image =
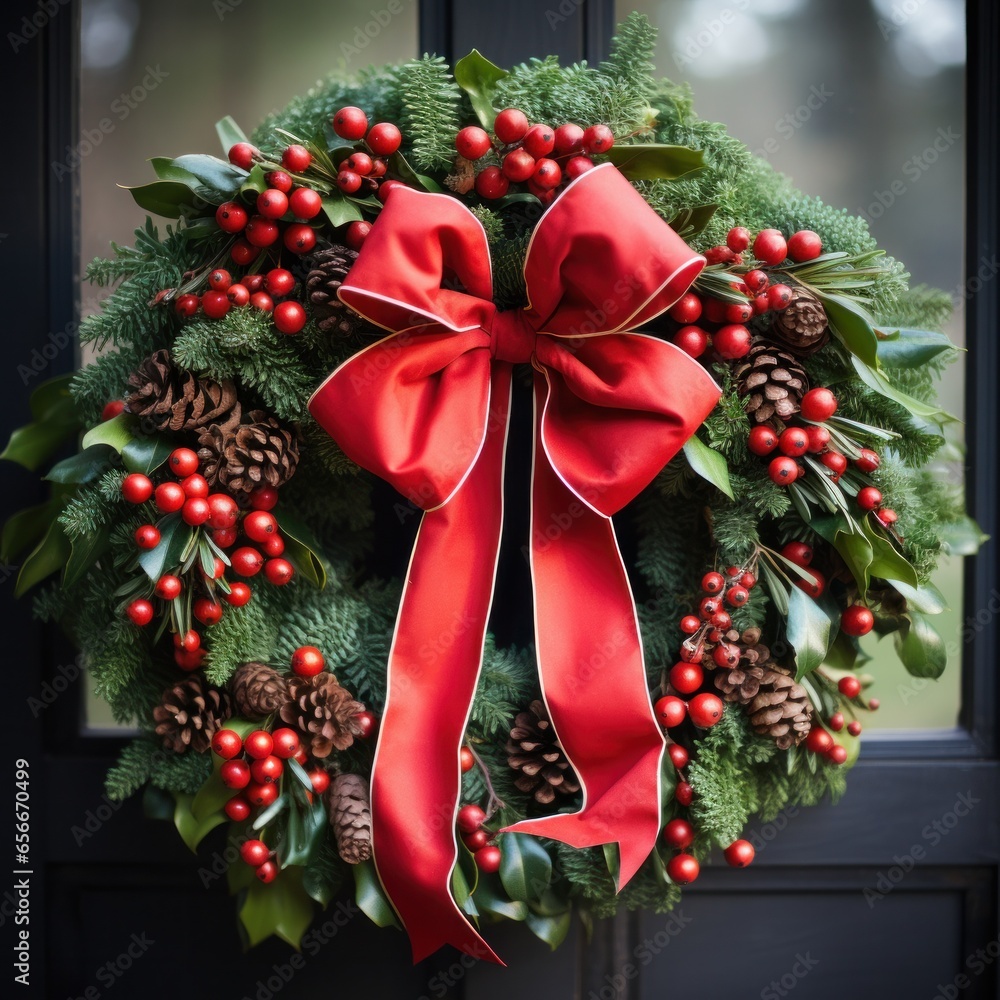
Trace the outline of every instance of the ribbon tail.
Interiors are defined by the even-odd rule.
[[[482,663],[483,645],[492,599],[503,517],[503,460],[510,401],[511,366],[495,365],[484,445],[476,463],[451,501],[423,516],[408,570],[389,659],[386,702],[372,774],[373,855],[378,876],[411,941],[414,963],[449,943],[469,955],[503,964],[456,904],[451,892],[452,872],[458,856],[455,825],[460,793],[460,751]]]
[[[660,769],[665,740],[652,710],[634,601],[611,521],[581,502],[554,471],[542,447],[537,419],[532,488],[531,566],[534,595],[536,644],[542,693],[561,744],[584,789],[583,809],[520,822],[507,829],[556,839],[578,848],[617,842],[620,847],[619,890],[632,878],[657,844],[660,826]],[[541,404],[544,382],[536,378],[536,416]]]

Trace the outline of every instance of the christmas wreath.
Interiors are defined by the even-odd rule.
[[[929,579],[941,552],[973,553],[981,540],[956,488],[927,470],[949,418],[934,402],[934,378],[956,352],[940,329],[951,305],[945,293],[909,285],[903,265],[878,250],[863,221],[801,194],[718,125],[696,118],[687,89],[652,77],[653,28],[636,14],[621,24],[610,58],[598,68],[539,59],[504,72],[475,51],[453,66],[431,56],[319,87],[245,136],[230,118],[217,125],[226,159],[201,154],[151,160],[157,179],[130,190],[141,209],[178,222],[138,229],[136,243],[88,266],[89,280],[116,289],[81,326],[81,340],[102,350],[95,361],[34,391],[31,424],[15,432],[2,456],[39,470],[81,431],[80,451],[48,467],[51,500],[12,517],[3,534],[4,560],[21,559],[19,594],[59,573],[37,592],[35,613],[71,634],[116,718],[143,729],[106,779],[114,800],[143,791],[149,815],[172,820],[191,850],[224,823],[229,886],[251,945],[274,933],[297,945],[315,912],[348,886],[373,922],[404,926],[418,958],[449,942],[478,957],[495,957],[475,928],[495,918],[522,921],[554,947],[567,933],[571,910],[604,917],[621,905],[667,910],[717,847],[735,868],[751,863],[746,821],[840,794],[858,749],[861,714],[874,708],[858,637],[888,634],[911,673],[936,678],[946,662],[932,619],[944,603]],[[509,414],[533,393],[532,448],[512,439],[507,464],[531,468],[529,537],[508,539],[530,563],[536,641],[527,649],[498,645],[487,630],[500,549]],[[403,577],[380,579],[372,559],[384,545],[372,497],[381,479],[396,487],[398,519],[424,511]]]

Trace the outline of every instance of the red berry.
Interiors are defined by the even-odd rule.
[[[667,873],[672,882],[681,885],[686,885],[696,880],[700,872],[700,866],[696,858],[690,854],[682,853],[671,858],[667,864]]]
[[[881,491],[874,487],[865,487],[858,491],[857,502],[862,510],[869,511],[873,510],[881,505],[883,498]]]
[[[247,755],[252,758],[258,760],[268,757],[272,754],[273,746],[273,740],[271,735],[265,730],[260,729],[252,731],[245,739],[244,745]]]
[[[820,455],[820,462],[834,473],[834,479],[839,478],[847,468],[847,460],[843,454],[833,451],[828,451]]]
[[[155,592],[157,596],[164,600],[174,600],[183,592],[183,583],[176,575],[166,574],[159,578],[155,586]]]
[[[736,667],[739,662],[741,655],[740,647],[734,644],[726,642],[720,642],[712,652],[712,658],[716,665],[731,669]]]
[[[771,460],[768,467],[768,474],[772,481],[779,485],[787,485],[795,481],[799,472],[798,467],[794,460],[787,456],[780,456]]]
[[[291,176],[286,172],[282,170],[276,170],[265,173],[265,181],[269,188],[276,189],[287,195],[291,191],[294,182]]]
[[[862,731],[862,726],[860,722],[855,720],[848,724],[847,729],[850,735],[856,737],[860,735]]]
[[[206,499],[198,497],[194,497],[186,500],[181,509],[181,515],[184,522],[192,526],[196,526],[206,522],[210,514],[210,508]]]
[[[192,612],[195,618],[201,623],[209,626],[218,623],[223,614],[223,609],[221,605],[208,598],[199,598],[193,603]]]
[[[747,355],[751,345],[751,335],[747,327],[740,324],[731,324],[722,327],[713,336],[712,341],[714,350],[724,359],[737,359]]]
[[[811,751],[818,754],[826,754],[834,744],[833,737],[824,729],[817,725],[813,725],[808,734],[805,741],[806,748]]]
[[[308,775],[313,786],[314,791],[318,794],[322,794],[329,788],[330,782],[330,777],[328,772],[322,768],[317,768],[308,772]]]
[[[883,507],[876,510],[875,513],[876,517],[883,526],[887,528],[898,521],[898,516],[895,510]]]
[[[372,227],[371,223],[364,221],[356,220],[348,225],[345,235],[345,242],[348,247],[356,251],[360,250]]]
[[[751,238],[751,233],[744,227],[732,227],[727,234],[726,242],[729,249],[736,253],[740,253],[745,250],[750,246]]]
[[[220,729],[213,735],[211,745],[214,752],[225,760],[231,760],[242,752],[242,738],[232,729]]]
[[[291,272],[284,268],[272,268],[264,278],[264,289],[275,298],[281,298],[291,293],[295,286],[295,279]]]
[[[240,576],[249,577],[255,576],[263,566],[264,560],[260,552],[249,546],[236,549],[230,558],[233,570]]]
[[[246,240],[242,238],[236,241],[230,251],[230,255],[235,264],[242,266],[246,266],[255,260],[258,255],[258,249]]]
[[[150,601],[143,599],[136,599],[129,604],[126,609],[126,614],[133,624],[140,627],[147,625],[152,619],[154,615],[154,608]]]
[[[809,443],[808,435],[802,427],[788,427],[779,435],[778,444],[779,449],[785,456],[798,457],[803,455],[808,451]]]
[[[207,499],[209,495],[209,486],[207,480],[201,475],[197,473],[192,473],[181,480],[180,484],[185,496],[189,499],[194,498]]]
[[[137,504],[145,502],[153,495],[153,484],[148,477],[140,473],[131,473],[124,478],[121,489],[123,498],[130,503]]]
[[[294,757],[302,744],[297,733],[292,729],[283,727],[276,730],[272,733],[272,752],[275,757],[282,759],[288,759]]]
[[[819,423],[828,419],[837,409],[837,399],[829,389],[820,387],[809,390],[803,397],[800,404],[800,415],[805,419]]]
[[[669,680],[672,687],[680,694],[691,694],[699,689],[703,681],[703,670],[698,664],[681,661],[675,664],[669,672]]]
[[[549,190],[556,188],[562,180],[562,171],[558,164],[552,159],[544,158],[537,161],[531,180],[542,189]]]
[[[682,618],[679,624],[680,630],[686,634],[692,634],[698,631],[702,624],[700,619],[693,615],[687,615]]]
[[[554,132],[548,125],[536,124],[529,127],[522,140],[522,147],[533,157],[537,159],[548,156],[554,150],[555,142]]]
[[[749,591],[756,585],[757,580],[753,573],[746,571],[740,576],[740,584]]]
[[[456,822],[460,831],[466,833],[471,833],[480,828],[486,820],[486,815],[480,806],[473,804],[466,804],[461,807],[457,814]]]
[[[723,608],[720,601],[717,597],[706,597],[701,600],[699,604],[699,613],[702,618],[706,620],[710,619]]]
[[[224,807],[224,811],[229,819],[234,822],[241,822],[249,817],[251,810],[250,806],[243,795],[237,795],[227,801]]]
[[[250,305],[260,311],[269,313],[273,311],[274,306],[273,299],[265,292],[259,291],[252,294],[250,298]]]
[[[712,693],[702,693],[692,698],[688,706],[688,712],[694,725],[700,728],[709,728],[713,726],[722,718],[724,707],[722,700]]]
[[[349,156],[345,162],[345,168],[358,174],[364,176],[368,176],[372,169],[374,162],[372,158],[366,153],[362,151],[356,151]]]
[[[771,453],[778,445],[778,437],[772,428],[764,424],[758,424],[751,431],[748,437],[748,449],[754,454],[762,457]]]
[[[473,853],[487,846],[491,835],[485,830],[481,828],[470,833],[462,833],[461,838],[463,842]]]
[[[672,847],[679,849],[685,849],[693,843],[694,837],[694,829],[686,819],[676,818],[669,821],[663,828],[662,835],[663,840]]]
[[[258,839],[251,839],[242,844],[240,850],[240,855],[244,862],[254,867],[258,867],[268,860],[270,856],[270,852],[266,845]]]
[[[825,427],[813,425],[805,428],[809,441],[808,451],[811,453],[820,453],[828,446],[831,438],[830,432]]]
[[[278,781],[284,769],[283,761],[273,754],[264,758],[256,760],[251,764],[251,773],[253,780],[259,784],[264,784]]]
[[[725,585],[725,578],[719,573],[714,571],[705,574],[702,579],[701,584],[702,590],[709,595],[717,595],[721,593]]]
[[[504,157],[502,165],[502,171],[505,177],[516,183],[526,181],[533,174],[536,164],[535,160],[526,150],[518,148],[513,150]]]
[[[767,296],[768,308],[777,311],[782,311],[789,305],[792,299],[792,289],[787,285],[778,283],[769,287],[766,293]]]
[[[755,315],[762,315],[770,310],[770,304],[766,293],[762,293],[754,296],[753,303],[754,311]]]
[[[670,743],[668,746],[668,753],[675,769],[679,770],[688,765],[690,758],[688,752],[684,747],[677,743]]]
[[[232,759],[223,764],[220,769],[220,778],[227,787],[234,789],[245,789],[250,782],[250,767],[243,759]]]
[[[507,108],[499,113],[494,121],[494,132],[498,140],[503,144],[507,144],[519,141],[527,132],[529,125],[528,119],[521,110],[513,108]]]
[[[273,320],[276,327],[281,333],[288,335],[295,335],[303,329],[308,318],[306,311],[300,303],[292,299],[278,304],[274,309]]]
[[[752,295],[759,295],[767,289],[769,284],[769,280],[768,276],[763,270],[757,269],[752,269],[744,274],[743,280],[749,291]]]
[[[822,595],[825,589],[826,579],[823,573],[811,566],[808,570],[808,579],[800,577],[795,580],[795,584],[809,596],[815,599]]]
[[[311,162],[312,156],[308,150],[303,146],[298,144],[291,144],[284,150],[281,161],[283,166],[292,173],[301,174],[307,169]]]
[[[554,147],[557,155],[565,155],[579,150],[582,146],[584,131],[580,126],[574,123],[566,123],[556,128],[554,134]]]
[[[675,696],[668,695],[658,699],[654,707],[654,713],[661,726],[667,729],[674,728],[682,723],[687,714],[687,707],[683,700]]]
[[[474,857],[477,867],[485,873],[494,873],[498,871],[501,865],[502,857],[500,850],[496,845],[488,845],[481,848],[474,853]]]
[[[261,248],[271,246],[279,237],[279,228],[275,222],[256,214],[250,220],[244,232],[245,238],[250,245]]]
[[[460,765],[462,773],[466,773],[471,770],[475,765],[475,758],[470,748],[466,746],[462,746],[460,753]]]
[[[241,607],[250,601],[252,593],[250,587],[244,583],[240,582],[235,582],[230,585],[230,590],[229,594],[224,595],[224,600],[233,607]]]
[[[265,576],[272,585],[277,586],[283,586],[289,583],[295,575],[295,570],[291,563],[287,560],[283,558],[270,558],[265,563],[264,568]]]
[[[480,197],[490,200],[498,199],[506,195],[509,187],[509,181],[495,164],[485,167],[475,178],[475,190]]]
[[[266,557],[273,558],[282,555],[285,549],[285,543],[283,539],[280,535],[276,535],[261,543],[261,549]]]
[[[372,151],[379,156],[390,156],[398,150],[402,140],[402,135],[397,126],[391,123],[378,123],[371,128],[367,135],[366,140]]]
[[[874,615],[869,609],[861,605],[852,605],[843,612],[841,618],[841,628],[847,635],[858,637],[868,634],[874,626]]]
[[[193,294],[188,293],[179,296],[176,300],[174,305],[175,311],[178,315],[187,318],[195,315],[200,307],[201,301],[199,297]]]
[[[208,291],[203,294],[200,301],[202,309],[206,316],[212,319],[219,319],[225,316],[231,308],[231,304],[228,297],[225,292],[213,291]]]
[[[230,163],[245,170],[249,171],[255,161],[261,159],[261,155],[259,150],[251,144],[246,142],[239,142],[230,147],[228,151],[228,158]]]
[[[844,728],[845,720],[843,713],[838,711],[833,714],[828,721],[827,725],[831,730],[839,732]]]
[[[684,294],[669,311],[669,316],[677,322],[683,324],[692,324],[699,318],[702,312],[702,305],[701,300],[696,294],[688,292]]]
[[[219,529],[229,529],[236,525],[239,509],[235,500],[227,494],[216,493],[210,495],[206,498],[209,504],[210,512],[208,523],[210,528]]]
[[[802,230],[793,234],[789,239],[787,245],[788,256],[794,261],[801,262],[816,259],[822,252],[822,242],[818,234],[809,230]]]
[[[726,596],[726,600],[729,605],[736,607],[743,607],[749,600],[749,592],[743,585],[736,585],[727,589]]]
[[[686,807],[691,805],[694,795],[693,786],[687,782],[679,782],[675,788],[674,796],[676,801],[681,805]]]
[[[845,697],[849,699],[854,699],[858,697],[862,689],[861,683],[858,678],[852,675],[847,675],[840,679],[838,683],[838,691]],[[867,609],[862,608],[860,609],[867,611]],[[856,608],[861,606],[852,606]]]
[[[858,459],[855,460],[855,464],[859,470],[865,473],[870,473],[876,470],[880,464],[880,455],[871,449],[863,448]]]
[[[587,128],[584,132],[582,143],[583,147],[588,153],[595,154],[604,153],[614,145],[614,136],[612,130],[605,124],[595,124]]]
[[[311,226],[305,223],[293,223],[285,228],[283,239],[284,246],[291,252],[300,255],[311,252],[316,245],[317,240],[315,231]]]
[[[300,187],[291,192],[288,202],[289,208],[298,219],[308,220],[314,218],[322,210],[322,199],[319,193],[312,189],[304,187]]]
[[[753,244],[753,254],[756,259],[773,266],[782,263],[787,255],[787,244],[782,234],[777,229],[764,229],[758,234]]]
[[[364,136],[368,129],[368,117],[362,109],[352,106],[347,106],[337,111],[333,117],[332,124],[335,133],[342,138],[352,141],[361,140]]]
[[[360,189],[362,182],[361,176],[352,171],[344,169],[338,172],[336,179],[336,183],[339,189],[346,194],[354,194]]]
[[[232,283],[232,278],[230,272],[224,269],[216,269],[209,274],[207,281],[211,289],[217,291],[226,291]]]
[[[297,648],[291,656],[291,670],[300,677],[312,677],[322,672],[325,666],[325,659],[322,653],[317,647],[308,645]]]
[[[273,515],[266,511],[252,511],[245,516],[243,523],[243,530],[247,537],[256,542],[263,542],[275,535],[279,534],[280,530],[277,521]]]
[[[677,331],[672,338],[672,342],[684,352],[694,358],[701,356],[709,346],[709,338],[707,333],[698,326],[688,325]]]
[[[743,324],[749,321],[752,317],[754,313],[753,304],[749,301],[738,303],[728,303],[726,306],[725,317],[728,322],[734,324]]]
[[[255,806],[266,806],[271,804],[278,798],[278,786],[273,783],[260,784],[252,781],[247,787],[244,794],[250,803]]]
[[[492,148],[489,136],[483,129],[476,126],[469,126],[459,131],[455,139],[454,145],[459,154],[469,160],[476,160],[485,155]]]
[[[147,550],[155,548],[159,543],[161,536],[160,531],[153,525],[148,524],[142,526],[136,530],[134,536],[136,543],[139,548]]]
[[[235,202],[230,201],[224,203],[218,207],[215,214],[216,222],[223,231],[230,234],[236,234],[244,229],[248,221],[248,215],[243,206]]]
[[[827,758],[837,765],[841,765],[846,762],[847,756],[847,751],[845,747],[839,744],[834,744],[827,753]]]
[[[582,155],[577,155],[570,158],[566,163],[564,169],[564,173],[568,180],[573,180],[585,173],[594,167],[594,163],[589,157]]]
[[[175,633],[173,640],[175,648],[180,649],[186,652],[192,652],[200,648],[201,644],[201,637],[195,630],[190,630],[185,633]]]
[[[805,543],[800,541],[793,541],[788,543],[782,548],[781,553],[784,557],[798,566],[805,567],[811,563],[813,556],[813,549]]]
[[[376,731],[378,727],[378,719],[371,711],[363,711],[356,714],[352,717],[356,733],[361,739],[369,739]]]
[[[755,850],[752,844],[748,840],[741,839],[734,842],[725,849],[724,854],[727,863],[732,867],[741,868],[747,867],[753,860],[755,856]]]

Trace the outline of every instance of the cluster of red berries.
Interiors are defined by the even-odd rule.
[[[859,704],[868,711],[876,711],[879,707],[879,700],[874,698],[868,700],[866,704],[859,702],[862,689],[862,685],[859,679],[853,675],[847,675],[840,679],[837,686],[839,694],[848,702]],[[838,710],[830,716],[827,722],[828,728],[835,732],[840,732],[846,727],[848,733],[852,736],[857,737],[862,733],[862,724],[856,718],[847,723],[843,712]]]
[[[496,832],[488,830],[484,825],[488,818],[484,810],[477,804],[466,804],[459,809],[456,819],[457,828],[465,845],[473,854],[477,867],[485,873],[498,872],[502,859],[500,848],[491,842]],[[463,748],[462,770],[467,770],[465,756],[467,752],[471,764],[472,758],[470,752]]]
[[[137,505],[151,500],[161,515],[178,514],[185,523],[206,534],[215,552],[234,549],[227,559],[235,574],[249,579],[263,569],[268,582],[279,587],[294,578],[294,566],[282,556],[284,542],[276,518],[270,512],[278,502],[278,490],[262,486],[249,495],[250,510],[243,513],[234,497],[222,492],[212,493],[205,478],[200,474],[197,454],[189,448],[176,448],[165,463],[175,478],[165,479],[156,486],[148,476],[134,472],[125,477],[121,489],[123,499]],[[152,596],[167,604],[183,596],[187,585],[201,589],[204,594],[193,601],[190,613],[204,626],[214,625],[223,617],[223,601],[236,608],[244,605],[251,599],[251,588],[246,582],[225,580],[226,561],[216,554],[211,573],[195,558],[187,567],[162,575],[154,585]],[[185,671],[199,668],[206,655],[199,632],[192,629],[174,636],[176,662]],[[152,600],[139,597],[128,604],[124,611],[133,623],[141,627],[148,625],[157,614]],[[134,536],[138,550],[153,550],[162,543],[162,520],[140,526]],[[242,530],[245,544],[236,547]],[[190,550],[196,552],[199,544],[196,538]]]
[[[682,325],[672,338],[673,342],[692,357],[700,357],[711,346],[721,360],[734,360],[745,356],[751,347],[752,336],[745,324],[754,316],[785,309],[792,301],[793,289],[785,283],[773,283],[765,270],[755,267],[742,274],[742,281],[732,282],[732,291],[746,297],[745,301],[732,302],[713,297],[701,298],[693,292],[686,293],[668,313],[671,318]],[[747,228],[735,227],[729,230],[726,244],[711,248],[705,254],[708,263],[738,266],[743,263],[743,252],[753,243],[753,256],[756,261],[772,267],[779,265],[788,257],[797,262],[815,259],[822,251],[821,239],[812,231],[798,231],[787,242],[778,230],[762,230],[754,239]],[[710,333],[699,322],[717,327]]]
[[[199,296],[192,293],[180,294],[174,302],[175,311],[184,318],[190,318],[200,310],[210,319],[220,319],[227,315],[231,308],[251,308],[271,314],[275,327],[282,333],[293,336],[302,330],[308,318],[305,308],[296,300],[287,298],[296,288],[296,281],[291,272],[283,268],[274,268],[263,274],[247,274],[236,281],[227,269],[216,268],[207,275],[208,289]],[[285,300],[275,304],[275,298]]]
[[[402,134],[396,125],[386,122],[377,123],[370,127],[367,115],[361,108],[349,106],[337,110],[332,119],[333,130],[339,137],[361,145],[337,165],[336,185],[346,195],[376,192],[379,188],[379,182],[386,174],[388,167],[386,159],[396,153],[401,144]]]
[[[482,199],[495,200],[507,195],[511,183],[522,184],[545,205],[551,202],[561,184],[572,180],[595,166],[589,155],[604,153],[614,145],[614,136],[608,125],[596,124],[584,128],[574,123],[566,123],[554,128],[545,124],[531,124],[523,111],[509,107],[498,114],[493,125],[493,138],[479,126],[464,127],[455,137],[455,148],[460,155],[469,161],[478,161],[492,152],[501,163],[484,165],[475,176],[475,191]]]

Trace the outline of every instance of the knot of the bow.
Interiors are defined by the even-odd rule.
[[[489,331],[491,357],[499,361],[517,364],[531,361],[535,350],[536,332],[521,308],[495,313]]]

